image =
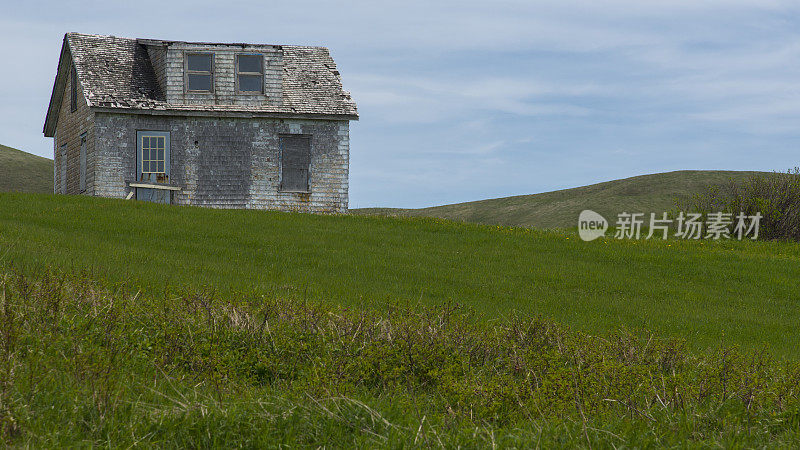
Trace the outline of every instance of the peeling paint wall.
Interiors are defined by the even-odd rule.
[[[127,184],[136,178],[136,131],[170,131],[171,147],[171,184],[182,188],[173,194],[173,203],[221,208],[275,209],[311,212],[346,212],[348,203],[349,151],[349,122],[330,120],[301,120],[250,118],[186,117],[99,113],[95,113],[95,131],[97,162],[95,195],[123,198],[132,190]],[[310,186],[310,193],[280,192],[280,157],[279,138],[281,134],[304,134],[312,136]]]

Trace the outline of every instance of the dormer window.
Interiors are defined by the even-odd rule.
[[[186,90],[192,92],[213,92],[213,54],[209,53],[186,53]]]
[[[264,78],[263,61],[263,55],[259,54],[238,54],[236,57],[236,91],[242,93],[263,93]]]

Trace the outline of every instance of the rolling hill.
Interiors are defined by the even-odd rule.
[[[696,348],[710,348],[722,341],[751,348],[767,344],[775,354],[800,356],[800,335],[792,332],[800,318],[796,280],[800,277],[800,248],[792,243],[718,241],[632,241],[609,238],[586,243],[570,230],[544,230],[488,226],[427,218],[395,218],[348,215],[316,215],[248,210],[225,211],[192,207],[170,207],[141,202],[89,197],[13,193],[0,195],[0,263],[10,262],[23,267],[50,266],[88,270],[107,281],[138,283],[143,288],[213,285],[218,291],[306,299],[353,307],[381,308],[390,301],[440,305],[453,301],[474,309],[491,320],[516,312],[542,315],[586,332],[605,332],[619,326],[647,328],[663,336],[690,337],[689,344]]]
[[[356,214],[392,215],[415,217],[436,217],[460,221],[488,224],[545,228],[568,228],[575,227],[580,210],[589,209],[598,212],[611,221],[621,212],[657,213],[675,210],[677,199],[685,199],[711,185],[724,183],[731,179],[738,180],[746,178],[758,172],[730,171],[694,171],[687,170],[638,176],[580,187],[537,194],[507,197],[416,209],[382,208],[368,208],[351,210]]]
[[[610,238],[583,243],[574,231],[488,226],[430,218],[376,217],[208,209],[83,196],[2,193],[0,205],[0,447],[228,447],[441,448],[799,448],[800,352],[798,289],[800,246],[789,241],[621,240]]]
[[[9,147],[0,145],[0,192],[7,192],[12,191],[34,193],[53,193],[53,160],[28,153]]]

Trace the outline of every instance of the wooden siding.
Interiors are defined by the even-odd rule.
[[[57,130],[54,142],[54,192],[60,193],[61,179],[60,169],[61,165],[60,147],[65,144],[67,149],[67,173],[66,194],[94,194],[95,180],[94,174],[95,162],[94,114],[87,105],[78,82],[77,111],[71,111],[72,79],[74,74],[71,63],[68,72],[68,77],[64,91],[58,116]],[[86,133],[86,191],[80,192],[80,155],[81,137],[82,133]]]
[[[182,188],[173,194],[173,203],[220,208],[274,209],[312,212],[346,212],[348,204],[349,148],[349,121],[194,117],[140,115],[97,112],[95,124],[99,156],[97,195],[124,198],[132,191],[128,184],[136,178],[136,132],[141,130],[170,131],[171,184]],[[312,137],[310,184],[310,192],[280,192],[280,135],[301,134]]]
[[[171,105],[224,105],[257,106],[278,106],[282,105],[283,87],[283,50],[278,46],[205,45],[182,43],[177,43],[166,46],[147,45],[147,47],[156,76],[166,97],[167,103]],[[185,54],[194,52],[214,54],[213,78],[213,93],[194,92],[185,92]],[[262,93],[236,93],[236,73],[235,66],[237,54],[263,54],[264,84]]]

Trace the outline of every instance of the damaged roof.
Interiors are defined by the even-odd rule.
[[[349,93],[343,90],[340,75],[327,48],[300,46],[264,46],[282,51],[282,98],[280,104],[266,105],[182,104],[168,103],[155,71],[146,46],[157,45],[188,44],[212,46],[234,46],[260,47],[256,44],[198,43],[67,33],[64,38],[59,64],[44,128],[45,136],[53,136],[71,62],[75,68],[84,99],[89,107],[118,109],[122,112],[151,111],[174,112],[178,114],[199,111],[209,113],[260,113],[281,116],[340,116],[346,119],[358,119],[356,106]]]

